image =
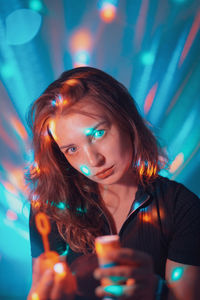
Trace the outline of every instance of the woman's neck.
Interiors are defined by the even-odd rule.
[[[130,202],[130,198],[132,198],[132,202],[134,200],[134,196],[137,190],[137,185],[134,174],[132,172],[131,176],[127,176],[127,178],[122,181],[109,185],[100,185],[99,188],[100,193],[102,198],[104,202],[107,207],[116,207],[121,205],[126,202]]]

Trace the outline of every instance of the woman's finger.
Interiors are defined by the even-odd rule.
[[[75,276],[73,276],[70,270],[67,266],[65,262],[59,262],[61,263],[57,263],[54,267],[55,274],[54,283],[51,293],[51,299],[54,300],[61,299],[65,299],[69,300],[74,298],[75,293],[77,289],[76,279]]]
[[[150,275],[152,274],[147,270],[144,268],[137,268],[130,266],[123,265],[121,266],[117,266],[110,268],[99,268],[95,270],[94,275],[95,279],[100,280],[103,278],[107,277],[109,278],[113,281],[117,281],[114,278],[119,278],[120,281],[125,280],[126,280],[129,278],[133,278],[137,281],[140,281],[144,279],[145,276],[146,278],[149,272],[149,276]],[[114,279],[115,280],[112,280],[112,278]]]
[[[44,300],[49,299],[52,288],[54,281],[54,274],[53,270],[49,269],[46,271],[45,271],[41,278],[41,280],[39,281],[35,291],[38,295],[40,300],[41,299]]]
[[[53,286],[52,291],[51,289],[50,299],[53,300],[61,299],[64,294],[64,289],[66,282],[66,275],[64,276],[56,276],[56,279]]]
[[[151,257],[147,254],[143,252],[126,248],[121,248],[119,249],[113,249],[113,251],[109,253],[108,252],[108,257],[110,260],[120,264],[137,266],[141,266],[145,265],[146,266],[151,264]]]
[[[41,275],[40,268],[40,262],[38,257],[37,260],[36,258],[33,265],[33,269],[32,282],[32,287],[36,285],[40,279]]]

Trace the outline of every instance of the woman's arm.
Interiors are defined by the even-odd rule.
[[[169,290],[168,300],[195,300],[200,299],[200,266],[194,266],[178,263],[169,259],[167,259],[166,266],[166,270],[165,275]]]

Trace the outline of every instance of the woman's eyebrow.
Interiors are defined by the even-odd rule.
[[[103,120],[97,123],[97,124],[92,127],[91,127],[84,129],[84,134],[87,136],[91,135],[100,125],[104,124],[108,124],[108,121],[107,120]],[[63,145],[59,147],[61,149],[73,146],[75,144],[70,144],[66,145]]]

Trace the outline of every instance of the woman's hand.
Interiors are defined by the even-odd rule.
[[[152,259],[148,254],[138,251],[133,250],[126,248],[120,248],[122,249],[113,250],[109,255],[109,259],[117,265],[109,268],[99,268],[95,270],[94,275],[95,278],[101,280],[106,277],[110,279],[114,282],[116,278],[118,278],[125,281],[126,283],[121,285],[117,285],[114,283],[110,286],[99,286],[95,291],[97,296],[102,297],[108,295],[113,295],[119,297],[120,299],[143,300],[155,300],[155,293],[158,281],[157,277],[154,273]]]
[[[73,300],[75,295],[76,289],[76,280],[70,271],[65,262],[59,262],[53,265],[48,263],[44,262],[45,259],[41,256],[34,260],[33,271],[32,286],[28,296],[27,300],[63,300],[61,299],[69,300]]]

